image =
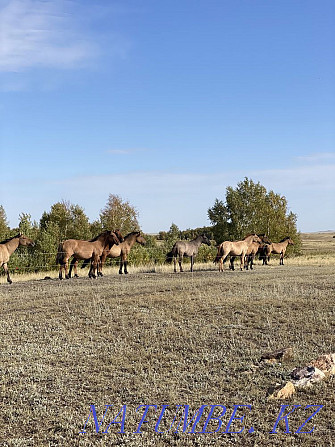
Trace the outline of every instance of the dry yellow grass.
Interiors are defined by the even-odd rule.
[[[269,267],[257,265],[254,271],[219,273],[213,264],[196,265],[195,273],[173,274],[171,266],[131,269],[129,276],[119,276],[113,268],[102,279],[90,280],[86,277],[65,281],[36,279],[22,282],[17,274],[13,285],[0,285],[1,333],[2,346],[1,353],[0,446],[69,446],[120,445],[139,446],[280,445],[331,446],[334,442],[335,380],[331,378],[308,389],[298,392],[287,402],[268,401],[272,385],[285,384],[293,367],[307,363],[322,354],[334,351],[334,293],[335,279],[334,262],[302,265],[289,258],[283,267],[274,258]],[[228,408],[220,431],[226,427],[236,404],[252,405],[243,423],[235,419],[230,429],[237,431],[246,426],[242,434],[200,434],[174,433],[177,424],[168,432],[178,405],[189,405],[192,416],[201,405],[223,404]],[[293,433],[311,413],[305,410],[306,405],[324,405],[319,414],[305,426],[305,432],[315,428],[312,434],[286,434],[282,422],[278,427],[278,434],[270,434],[283,403],[303,406],[288,418],[290,429]],[[120,426],[113,423],[107,434],[96,434],[91,416],[85,434],[81,434],[91,404],[95,404],[100,421],[107,404],[114,404],[102,426],[104,430],[123,405],[127,405],[125,434],[118,434]],[[156,412],[151,408],[142,427],[143,434],[134,434],[141,418],[135,409],[142,404],[169,405],[159,429],[165,434],[155,434]],[[264,364],[259,362],[262,353],[288,346],[293,348],[296,357],[282,364]],[[207,431],[215,431],[218,424],[212,421]],[[204,418],[196,428],[201,432]],[[254,432],[248,433],[252,425]]]

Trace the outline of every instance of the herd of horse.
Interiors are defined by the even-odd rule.
[[[88,241],[84,240],[70,239],[64,241],[59,244],[56,258],[56,262],[59,266],[59,279],[63,279],[63,271],[66,279],[70,278],[74,268],[74,276],[78,277],[77,268],[79,260],[83,260],[82,268],[90,264],[89,273],[89,278],[95,278],[103,275],[102,270],[107,257],[115,258],[120,257],[120,264],[119,273],[128,273],[127,266],[127,259],[131,249],[136,242],[144,246],[146,242],[140,231],[134,231],[123,237],[120,230],[106,230],[93,239]],[[214,262],[219,264],[219,271],[223,272],[223,265],[230,256],[229,269],[234,270],[234,261],[236,257],[240,257],[240,269],[252,269],[254,260],[257,254],[264,264],[268,264],[271,254],[280,254],[280,265],[284,265],[284,258],[288,245],[295,245],[289,236],[276,243],[272,243],[266,235],[253,233],[246,236],[242,241],[224,241],[217,248],[217,254]],[[177,241],[166,257],[166,262],[174,262],[174,272],[177,272],[177,259],[180,272],[183,272],[182,263],[184,256],[190,257],[190,271],[193,272],[194,260],[202,243],[211,246],[211,242],[205,234],[201,234],[191,241]],[[20,246],[34,246],[33,240],[20,233],[15,236],[0,242],[0,267],[2,266],[7,276],[7,282],[12,283],[7,264],[12,253]],[[69,263],[71,258],[70,269]]]

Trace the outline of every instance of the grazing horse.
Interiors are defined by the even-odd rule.
[[[174,265],[174,272],[177,272],[176,265],[177,256],[180,269],[180,272],[183,272],[182,264],[183,256],[190,257],[191,262],[191,266],[190,271],[193,272],[194,259],[198,252],[199,248],[202,243],[206,244],[210,247],[211,243],[209,239],[203,234],[198,236],[198,237],[191,241],[177,241],[174,245],[172,249],[167,255],[166,259],[169,263],[173,257]]]
[[[280,261],[279,265],[284,265],[283,259],[287,249],[288,244],[289,245],[294,245],[294,243],[292,239],[288,236],[277,243],[266,244],[265,249],[265,265],[270,259],[270,255],[271,253],[280,255]]]
[[[13,283],[10,277],[8,268],[7,264],[12,253],[20,246],[33,246],[35,245],[33,241],[27,237],[20,233],[13,237],[9,238],[5,240],[0,243],[0,267],[3,266],[4,270],[7,275],[7,282],[11,284]]]
[[[218,250],[217,255],[214,262],[219,262],[219,271],[223,271],[223,264],[227,259],[229,255],[234,257],[239,256],[241,260],[240,267],[242,271],[245,263],[245,257],[250,246],[253,242],[257,242],[260,244],[262,241],[260,237],[256,234],[251,234],[246,236],[243,240],[239,241],[224,241],[218,246]],[[232,261],[230,265],[232,266]]]
[[[68,269],[68,262],[72,255],[76,260],[81,259],[91,259],[91,265],[89,273],[89,278],[96,278],[95,272],[97,268],[100,256],[102,255],[103,251],[106,247],[110,247],[114,244],[119,244],[119,240],[114,232],[106,230],[91,241],[69,239],[64,241],[59,244],[58,251],[55,263],[60,264],[59,275],[59,279],[62,279],[62,271],[65,270],[65,278],[69,280]]]
[[[99,263],[98,276],[103,276],[102,272],[102,268],[105,262],[107,257],[115,258],[120,257],[120,263],[119,274],[123,274],[123,267],[124,269],[124,273],[128,275],[127,265],[128,263],[127,258],[129,254],[131,249],[136,242],[143,246],[145,245],[146,241],[142,235],[140,231],[133,231],[124,237],[124,240],[119,245],[115,245],[110,248],[106,248],[103,252]],[[84,268],[87,264],[89,260],[85,260],[81,267]]]

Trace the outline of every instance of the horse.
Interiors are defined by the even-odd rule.
[[[11,280],[7,264],[12,253],[20,246],[34,246],[35,244],[32,239],[29,238],[20,233],[15,236],[5,240],[0,243],[0,267],[2,266],[4,270],[7,275],[7,282],[12,284],[12,280]]]
[[[239,241],[225,241],[221,243],[218,247],[218,251],[216,257],[214,261],[219,263],[219,271],[223,271],[223,264],[227,259],[229,255],[234,256],[232,257],[240,256],[241,261],[240,268],[242,271],[245,263],[245,257],[250,245],[254,242],[262,243],[262,239],[256,234],[251,234],[246,236],[243,240]],[[232,261],[230,265],[232,266]]]
[[[183,256],[190,257],[191,263],[190,271],[193,272],[194,259],[198,252],[200,245],[204,243],[209,246],[212,244],[205,234],[203,234],[198,236],[198,237],[191,241],[177,241],[174,245],[171,251],[167,254],[166,259],[168,263],[173,257],[174,265],[174,272],[177,273],[176,264],[177,256],[180,269],[180,272],[183,272],[182,264]]]
[[[249,247],[247,251],[245,262],[245,267],[247,271],[250,263],[250,269],[253,269],[253,265],[255,257],[258,253],[261,258],[263,251],[264,253],[264,248],[267,244],[271,244],[271,242],[268,237],[264,234],[257,234],[261,240],[262,241],[261,243],[257,242],[253,242]],[[264,261],[263,264],[264,266]]]
[[[127,258],[129,254],[131,249],[136,242],[143,246],[145,245],[146,241],[142,235],[140,231],[133,231],[124,237],[124,240],[118,245],[113,245],[110,249],[106,248],[103,252],[99,263],[98,276],[103,276],[102,272],[102,268],[107,258],[108,257],[115,258],[120,257],[120,261],[119,274],[123,274],[123,269],[125,274],[128,274],[127,265],[128,263]],[[81,267],[84,268],[87,264],[89,260],[85,260]]]
[[[96,278],[95,272],[97,269],[99,258],[102,255],[103,251],[107,246],[110,247],[114,244],[120,244],[119,240],[114,232],[106,230],[90,241],[70,239],[64,241],[59,244],[58,251],[56,258],[56,263],[60,264],[59,275],[59,279],[62,279],[62,273],[64,269],[66,279],[70,278],[68,271],[68,262],[72,255],[76,260],[81,259],[91,259],[91,265],[89,273],[89,278]]]
[[[79,277],[77,273],[77,268],[79,260],[82,259],[75,256],[73,256],[73,258],[70,264],[69,273],[69,278],[71,278],[72,270],[74,267],[74,277],[78,278]],[[116,236],[119,242],[120,245],[124,240],[124,239],[119,229],[112,231]],[[97,270],[97,276],[103,276],[99,272],[100,258],[99,258]],[[86,266],[89,262],[90,258],[86,259],[85,258],[82,268]],[[96,238],[89,240],[89,242],[93,242],[97,239]],[[108,250],[112,247],[111,246],[105,248]],[[113,244],[117,247],[118,244]]]
[[[263,266],[264,264],[264,250],[266,245],[271,243],[270,239],[264,234],[257,234],[257,236],[261,239],[262,243],[256,242],[252,242],[248,249],[246,254],[245,257],[245,262],[244,267],[247,271],[250,263],[250,268],[252,271],[254,263],[254,259],[257,254],[259,254],[259,260],[263,260]],[[230,260],[229,269],[234,271],[235,270],[234,265],[234,261],[236,257],[237,256],[231,256]]]
[[[280,261],[279,265],[284,265],[284,261],[283,263],[284,258],[287,248],[288,245],[294,245],[294,243],[292,239],[288,236],[277,243],[266,244],[264,256],[265,256],[265,264],[270,261],[270,255],[271,253],[280,255]]]

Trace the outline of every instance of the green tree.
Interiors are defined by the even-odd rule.
[[[106,205],[103,209],[100,214],[100,222],[94,222],[93,225],[95,229],[99,229],[99,223],[102,230],[112,230],[119,229],[122,233],[124,235],[136,230],[140,230],[138,219],[138,212],[128,201],[124,200],[118,195],[109,194],[108,200]]]
[[[9,225],[5,211],[4,207],[1,204],[0,207],[0,242],[10,236],[9,235],[10,230]]]
[[[84,211],[79,205],[74,205],[68,202],[62,201],[52,205],[50,212],[44,212],[40,221],[40,227],[41,231],[46,231],[53,234],[54,238],[59,241],[72,238],[79,239],[87,239],[91,238],[91,232],[89,220]]]
[[[27,213],[21,213],[19,216],[19,232],[30,238],[35,239],[38,235],[39,230],[38,225],[35,221],[33,223],[31,220],[31,215]]]
[[[217,244],[228,239],[242,239],[246,234],[254,232],[259,233],[265,233],[272,241],[277,241],[289,235],[294,241],[296,245],[294,251],[300,251],[301,243],[300,235],[297,231],[296,224],[297,216],[293,213],[288,211],[287,201],[285,197],[271,191],[267,192],[266,188],[259,183],[255,183],[247,178],[238,183],[236,188],[226,187],[226,198],[225,202],[216,199],[213,207],[208,210],[208,216],[213,225],[213,231]]]

